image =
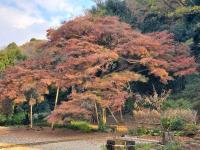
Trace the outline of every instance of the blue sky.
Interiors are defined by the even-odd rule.
[[[22,44],[29,40],[33,37],[42,39],[46,38],[46,30],[51,27],[58,27],[62,21],[71,19],[77,16],[83,15],[86,9],[90,8],[96,4],[91,0],[0,0],[0,47],[6,46],[8,44],[12,42],[16,42],[18,44]]]

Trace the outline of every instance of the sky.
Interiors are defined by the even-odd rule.
[[[30,40],[31,38],[44,39],[46,38],[46,30],[50,28],[55,28],[59,26],[61,22],[72,19],[77,16],[83,15],[85,11],[95,5],[92,0],[0,0],[0,48],[5,46],[12,42],[15,42],[20,45]]]

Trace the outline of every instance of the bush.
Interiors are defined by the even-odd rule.
[[[26,114],[23,112],[19,112],[21,113],[14,114],[12,117],[12,124],[17,125],[21,125],[26,117]]]
[[[32,38],[31,37],[30,42],[34,41],[38,41],[37,40],[36,38]]]
[[[174,130],[183,130],[185,123],[184,121],[178,118],[162,118],[161,120],[161,124],[165,130],[169,131]]]
[[[150,135],[155,136],[159,136],[163,133],[158,129],[151,129],[150,131]]]
[[[164,112],[161,119],[161,123],[164,129],[167,130],[184,130],[186,125],[189,124],[194,124],[195,126],[196,122],[196,112],[193,111],[188,109],[187,110],[183,109],[168,109],[168,110]]]
[[[141,136],[142,135],[148,135],[149,134],[149,130],[145,128],[141,127],[142,128],[137,128],[137,135]]]
[[[175,118],[171,120],[171,122],[170,126],[171,130],[183,130],[186,123],[185,121],[179,118]]]
[[[186,124],[184,128],[184,135],[188,136],[192,136],[196,134],[197,129],[197,125],[195,124]]]
[[[5,125],[6,121],[6,116],[1,114],[0,115],[0,125]]]
[[[84,121],[70,121],[72,122],[68,125],[67,126],[68,128],[76,130],[79,130],[83,132],[91,132],[92,130],[92,128],[91,128],[89,123]]]
[[[129,129],[128,134],[134,136],[151,135],[154,136],[160,136],[162,132],[158,129],[149,129],[142,127],[138,127],[140,128],[133,129]]]
[[[185,134],[185,132],[183,131],[174,131],[174,136],[184,136]]]
[[[190,103],[188,100],[183,99],[179,99],[177,100],[169,100],[164,103],[162,107],[163,110],[166,110],[171,108],[174,109],[179,109],[177,108],[182,109],[191,109],[192,107],[191,101]]]

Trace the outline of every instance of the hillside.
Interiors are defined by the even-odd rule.
[[[35,56],[42,51],[44,46],[46,45],[47,41],[48,40],[44,40],[34,39],[36,40],[31,40],[28,42],[20,46],[19,47],[22,53],[28,57],[32,57],[31,58]]]

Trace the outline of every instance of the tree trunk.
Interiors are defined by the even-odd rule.
[[[174,134],[171,132],[163,132],[162,143],[163,144],[168,144],[166,143],[170,142],[174,140]]]
[[[58,86],[57,91],[55,100],[54,111],[56,109],[58,100],[59,92],[59,88]],[[51,127],[53,131],[54,128],[54,123],[52,121]]]
[[[33,105],[30,105],[30,127],[32,130],[33,126],[33,116],[32,109]]]
[[[106,109],[104,108],[102,108],[102,120],[104,125],[106,125],[107,120],[106,119]]]
[[[98,125],[99,125],[99,119],[98,110],[96,102],[95,103],[95,107],[96,117]]]
[[[118,121],[114,115],[114,114],[108,106],[108,109],[110,112],[116,123],[118,124]]]
[[[122,122],[123,120],[123,118],[122,109],[120,109],[120,116]]]

